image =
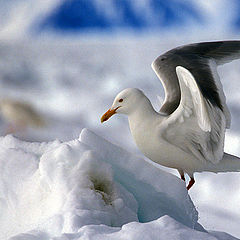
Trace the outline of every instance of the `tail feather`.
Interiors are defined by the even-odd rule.
[[[215,173],[220,172],[240,172],[240,158],[236,156],[226,153],[224,153],[223,158],[220,162],[216,164],[211,164],[213,165],[209,166],[208,171],[215,172]]]

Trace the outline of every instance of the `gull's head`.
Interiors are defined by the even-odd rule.
[[[142,91],[136,88],[127,88],[122,91],[116,96],[110,109],[102,116],[101,121],[102,122],[106,121],[113,115],[117,113],[129,115],[130,114],[139,107],[139,106],[144,95]]]

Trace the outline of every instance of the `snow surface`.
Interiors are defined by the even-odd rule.
[[[80,39],[58,40],[52,39],[46,40],[2,42],[0,46],[0,82],[1,86],[0,91],[1,97],[8,97],[29,102],[47,119],[47,127],[43,129],[29,129],[16,134],[21,140],[44,142],[59,139],[63,141],[69,141],[77,137],[82,128],[86,127],[91,129],[99,135],[120,146],[143,157],[136,147],[129,131],[127,119],[123,116],[116,116],[104,124],[100,124],[100,117],[108,109],[117,93],[126,87],[137,87],[143,90],[150,99],[157,110],[160,105],[158,96],[164,97],[162,86],[149,65],[161,53],[173,47],[186,43],[193,42],[198,40],[181,40],[177,42],[175,38],[168,38],[163,41],[161,37],[151,38],[133,38],[127,39]],[[196,174],[196,185],[190,190],[190,195],[199,213],[199,222],[207,229],[227,232],[239,237],[240,233],[239,225],[240,219],[240,210],[239,206],[240,190],[237,186],[240,180],[239,173],[214,174],[210,173]],[[239,125],[240,118],[239,97],[239,60],[219,68],[220,74],[232,116],[232,124],[231,129],[227,131],[225,150],[230,153],[240,156],[239,139],[240,132]],[[0,131],[3,136],[8,124],[0,119]],[[179,175],[176,171],[165,168],[161,169]],[[206,38],[201,40],[210,40]]]
[[[224,233],[216,232],[207,233],[198,222],[198,214],[192,202],[182,181],[178,178],[157,168],[148,162],[108,142],[87,129],[83,129],[78,139],[66,142],[55,141],[47,143],[35,143],[23,142],[10,135],[0,138],[0,190],[1,194],[0,209],[1,213],[0,222],[0,239],[23,240],[37,240],[106,239],[212,239],[237,239]]]
[[[56,31],[44,33],[40,31],[39,27],[47,17],[51,16],[58,7],[64,4],[65,0],[17,0],[13,1],[1,0],[0,15],[4,16],[0,23],[0,36],[1,40],[0,49],[0,95],[29,102],[44,116],[48,124],[44,130],[29,129],[16,134],[21,140],[44,142],[56,139],[67,142],[78,137],[80,130],[86,127],[114,143],[144,158],[135,145],[129,132],[127,119],[121,116],[115,117],[105,124],[101,126],[99,119],[111,104],[114,96],[124,88],[131,87],[137,87],[143,90],[150,99],[156,109],[160,107],[164,95],[162,87],[150,66],[152,61],[160,54],[174,47],[187,43],[215,40],[230,39],[239,39],[238,31],[239,23],[239,1],[233,0],[221,0],[215,1],[195,0],[191,1],[203,21],[199,24],[189,26],[189,21],[183,31],[183,24],[178,24],[169,30],[159,32],[152,35],[148,31],[146,35],[132,37],[134,34],[127,35],[121,32],[117,35],[101,36],[97,34],[93,36],[77,35],[56,35]],[[198,211],[199,221],[206,229],[212,229],[211,234],[216,236],[220,239],[228,239],[223,234],[213,231],[225,231],[239,238],[240,207],[239,209],[240,190],[239,186],[240,178],[240,173],[213,174],[209,173],[195,174],[196,183],[189,193]],[[225,150],[240,157],[240,132],[239,123],[240,119],[239,92],[240,87],[239,78],[240,73],[239,68],[240,62],[236,61],[218,68],[232,116],[232,124],[231,129],[227,131]],[[26,176],[37,168],[39,159],[33,156],[41,156],[47,147],[45,142],[40,148],[39,143],[30,144],[33,153],[29,159],[34,159],[31,165],[32,169],[27,169],[18,175]],[[18,234],[34,229],[40,212],[35,212],[30,216],[32,227],[28,227],[17,224]],[[35,239],[48,239],[46,232],[35,231],[21,237],[25,239],[30,238],[35,235]],[[5,135],[7,123],[0,118],[0,134]],[[17,147],[12,143],[13,148],[17,148],[24,143],[15,139]],[[158,166],[166,171],[178,175],[176,171]],[[32,194],[32,198],[36,199],[36,206],[40,196]],[[9,211],[8,219],[15,215],[15,211]],[[46,193],[46,203],[53,204]],[[43,207],[44,217],[48,217],[48,212]],[[18,196],[24,206],[23,197]],[[145,223],[138,224],[140,230]],[[98,1],[93,1],[106,4],[104,0]],[[110,8],[108,7],[105,14],[109,14]],[[21,157],[21,161],[25,167],[25,161]],[[9,191],[7,195],[12,196],[13,192]],[[143,4],[151,1],[141,0]],[[93,231],[89,225],[89,234]],[[160,103],[156,96],[160,95]],[[73,236],[65,236],[67,240]],[[5,176],[6,182],[11,181]],[[55,140],[56,148],[59,142]],[[180,9],[176,8],[176,15]],[[56,204],[60,202],[58,196]],[[120,232],[120,227],[115,229]],[[40,32],[43,38],[39,38]],[[21,221],[28,223],[26,219]],[[13,177],[14,182],[18,181]],[[22,152],[20,156],[25,156]]]

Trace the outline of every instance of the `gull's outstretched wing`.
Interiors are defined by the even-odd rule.
[[[226,104],[225,96],[216,70],[216,66],[231,61],[240,57],[240,41],[219,41],[217,42],[206,42],[187,45],[173,49],[160,56],[152,63],[152,67],[162,83],[165,91],[165,99],[160,111],[161,112],[167,114],[173,113],[177,108],[180,102],[181,96],[178,78],[175,70],[177,66],[182,66],[190,71],[194,77],[203,97],[213,105],[211,106],[217,107],[222,111],[226,119],[226,127],[230,128],[230,114]]]
[[[176,110],[163,121],[161,125],[161,136],[170,143],[180,148],[186,152],[195,155],[196,158],[204,162],[209,161],[213,163],[217,163],[222,159],[224,139],[226,124],[226,120],[222,111],[218,107],[213,105],[210,101],[206,100],[201,92],[193,75],[185,68],[177,65],[176,69],[176,73],[179,80],[181,95],[181,99],[179,105]]]

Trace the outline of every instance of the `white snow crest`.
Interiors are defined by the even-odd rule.
[[[186,225],[194,228],[198,219],[198,214],[186,190],[185,185],[180,179],[157,168],[142,159],[137,157],[99,137],[92,132],[86,129],[83,129],[80,136],[80,141],[91,147],[94,151],[99,153],[106,162],[110,163],[114,171],[115,179],[133,194],[139,204],[138,217],[140,222],[144,222],[153,220],[160,216],[167,214],[180,221]]]
[[[40,155],[39,149],[33,149],[33,146],[26,143],[19,144],[19,149],[13,143],[22,142],[10,136],[1,139],[0,143],[1,149],[0,154],[1,158],[0,165],[1,173],[1,181],[0,190],[2,198],[0,204],[2,222],[4,218],[6,224],[0,224],[1,239],[6,239],[10,236],[25,231],[29,231],[36,229],[53,235],[57,235],[63,232],[71,233],[77,231],[80,227],[90,224],[103,224],[111,226],[119,226],[131,221],[137,221],[137,203],[131,194],[118,184],[114,182],[112,170],[110,165],[104,162],[94,153],[78,140],[76,140],[66,143],[59,143],[53,142],[45,145],[45,152],[42,144],[38,144],[41,148],[44,154]],[[7,148],[7,142],[11,147]],[[52,144],[52,148],[48,146]]]
[[[0,138],[0,212],[0,240],[72,240],[97,239],[101,240],[112,239],[116,240],[135,239],[165,239],[200,239],[215,240],[227,235],[216,232],[209,234],[197,223],[197,212],[187,193],[184,184],[177,178],[157,168],[144,160],[133,155],[97,136],[91,131],[84,129],[81,134],[80,139],[62,143],[58,141],[47,143],[27,143],[10,136]]]

